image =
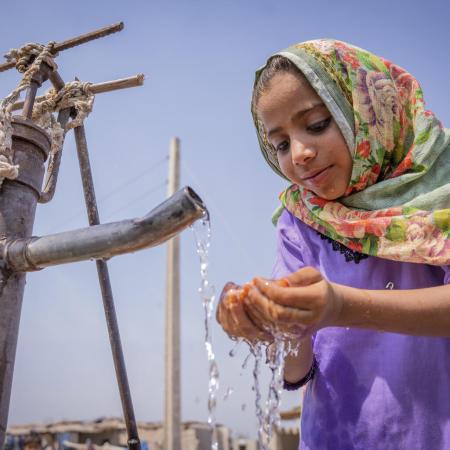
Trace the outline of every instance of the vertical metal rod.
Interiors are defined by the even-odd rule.
[[[109,274],[107,265],[105,261],[96,260],[99,281],[101,289],[107,325],[117,379],[128,436],[128,448],[131,450],[140,450],[141,446],[140,444],[128,380],[118,326]],[[91,226],[100,224],[88,151],[84,124],[74,129],[77,150],[89,223]]]
[[[49,78],[52,84],[55,88],[58,92],[59,91],[65,86],[65,82],[64,81],[56,70],[51,70],[49,74]]]
[[[27,89],[27,91],[23,109],[22,112],[22,116],[23,116],[28,119],[31,119],[32,115],[33,108],[38,88],[40,87],[40,83],[34,80],[31,80],[30,85]]]
[[[55,87],[59,90],[64,86],[64,82],[56,71],[55,74],[53,68],[45,62],[42,62],[37,73],[36,72],[31,80],[29,86],[27,89],[26,96],[22,112],[22,116],[27,119],[31,119],[34,105],[36,99],[37,91],[46,80],[50,77],[52,78],[52,82],[56,82]]]
[[[180,289],[179,284],[180,266],[179,262],[180,256],[180,248],[179,235],[168,241],[167,249],[166,304],[165,356],[165,410],[164,433],[164,450],[181,450],[181,409],[180,342]],[[170,145],[169,162],[168,197],[172,196],[179,188],[179,163],[180,143],[178,138],[173,138]]]

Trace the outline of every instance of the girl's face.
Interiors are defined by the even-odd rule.
[[[273,77],[267,89],[261,96],[257,104],[256,114],[262,122],[267,134],[267,138],[276,150],[280,168],[284,175],[292,182],[302,186],[327,200],[334,200],[344,195],[350,180],[352,169],[352,159],[346,143],[338,127],[324,103],[307,81],[300,76],[287,72],[280,72]]]

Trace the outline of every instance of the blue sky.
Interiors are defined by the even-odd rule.
[[[209,207],[212,221],[211,278],[219,290],[226,281],[244,282],[256,274],[269,275],[275,252],[275,237],[270,217],[284,182],[269,170],[259,152],[249,110],[254,71],[273,53],[293,43],[321,37],[333,37],[366,48],[405,67],[420,80],[428,105],[446,125],[450,124],[448,37],[450,10],[447,1],[321,1],[213,0],[169,1],[76,1],[4,2],[2,8],[1,46],[4,52],[23,43],[62,40],[121,20],[125,22],[125,31],[62,53],[57,59],[62,77],[67,81],[76,76],[85,81],[100,82],[145,72],[146,80],[144,87],[99,95],[85,125],[102,221],[141,216],[165,199],[167,171],[166,157],[171,136],[181,138],[181,185],[192,185]],[[86,262],[51,268],[28,275],[22,315],[9,422],[14,423],[67,419],[91,419],[101,416],[119,416],[121,412],[94,263]],[[109,264],[137,420],[161,420],[163,412],[165,246],[115,258]],[[192,231],[182,233],[182,407],[184,420],[206,420],[207,364],[203,341],[203,310],[196,291],[200,281],[199,268]],[[236,390],[226,401],[219,401],[217,419],[239,433],[256,435],[250,368],[240,369],[247,352],[243,346],[234,359],[227,355],[233,345],[217,325],[212,333],[221,375],[221,398],[230,385]],[[66,140],[58,190],[52,203],[38,207],[34,232],[35,236],[86,225],[80,179],[72,134]],[[19,78],[15,70],[0,74],[1,97],[12,91]],[[298,393],[283,397],[285,408],[299,402]]]

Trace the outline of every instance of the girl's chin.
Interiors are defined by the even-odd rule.
[[[344,194],[333,188],[329,188],[331,189],[324,191],[325,190],[320,190],[308,189],[310,190],[316,195],[321,198],[325,200],[332,201],[339,199]]]
[[[312,192],[319,197],[325,200],[332,201],[336,200],[340,198],[344,195],[345,191],[341,193],[342,189],[338,189],[333,187],[322,189],[315,188],[310,185],[305,184],[304,182],[300,182],[297,180],[290,179],[291,182],[300,186]]]

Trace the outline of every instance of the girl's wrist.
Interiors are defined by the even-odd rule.
[[[362,320],[358,312],[363,302],[368,306],[370,302],[370,297],[366,290],[360,289],[338,284],[332,283],[336,295],[335,306],[335,312],[333,315],[331,326],[343,327],[363,325]]]

